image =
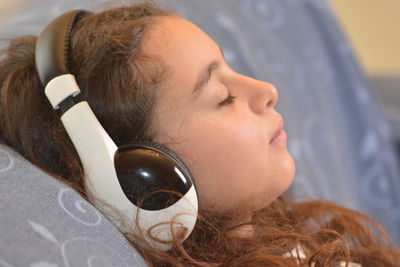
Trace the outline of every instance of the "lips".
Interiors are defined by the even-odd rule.
[[[270,143],[270,144],[274,143],[275,140],[280,136],[284,123],[283,119],[281,117],[278,124],[278,125],[271,138]]]

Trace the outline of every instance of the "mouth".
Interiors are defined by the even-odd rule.
[[[285,140],[286,138],[286,134],[284,130],[283,131],[284,122],[282,118],[280,118],[278,125],[270,141],[270,145],[275,145]]]

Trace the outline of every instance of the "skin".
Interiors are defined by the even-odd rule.
[[[151,131],[155,137],[155,141],[164,144],[180,156],[192,172],[198,191],[200,209],[221,212],[226,212],[242,210],[253,211],[263,208],[282,194],[292,182],[295,171],[294,162],[287,149],[286,134],[281,131],[281,140],[274,144],[269,143],[283,121],[282,116],[274,109],[278,99],[277,89],[272,84],[254,79],[234,72],[225,62],[219,46],[199,28],[187,20],[173,16],[156,18],[143,41],[144,52],[162,60],[169,71],[167,79],[157,94],[158,98],[151,121]],[[202,88],[194,92],[195,85],[212,61],[215,61],[214,68],[208,81]],[[231,102],[226,98],[230,95],[235,97]]]

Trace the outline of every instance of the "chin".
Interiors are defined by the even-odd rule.
[[[292,156],[288,153],[287,154],[284,159],[282,159],[279,163],[279,170],[276,179],[274,179],[277,184],[274,191],[273,192],[269,192],[269,199],[265,201],[268,202],[267,205],[273,202],[274,201],[286,191],[292,183],[294,179],[296,171],[296,168],[295,163]]]
[[[285,180],[286,185],[282,193],[287,190],[289,186],[290,186],[294,179],[296,171],[296,167],[295,162],[293,158],[289,152],[287,152],[287,155],[282,165],[282,172],[283,176],[282,178],[284,182]]]

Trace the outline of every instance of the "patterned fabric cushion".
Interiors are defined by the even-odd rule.
[[[61,182],[48,176],[42,171],[31,164],[10,148],[0,145],[0,266],[7,267],[28,266],[33,267],[82,266],[146,266],[144,260],[130,245],[118,230],[101,214],[89,203],[84,200],[73,190]]]

